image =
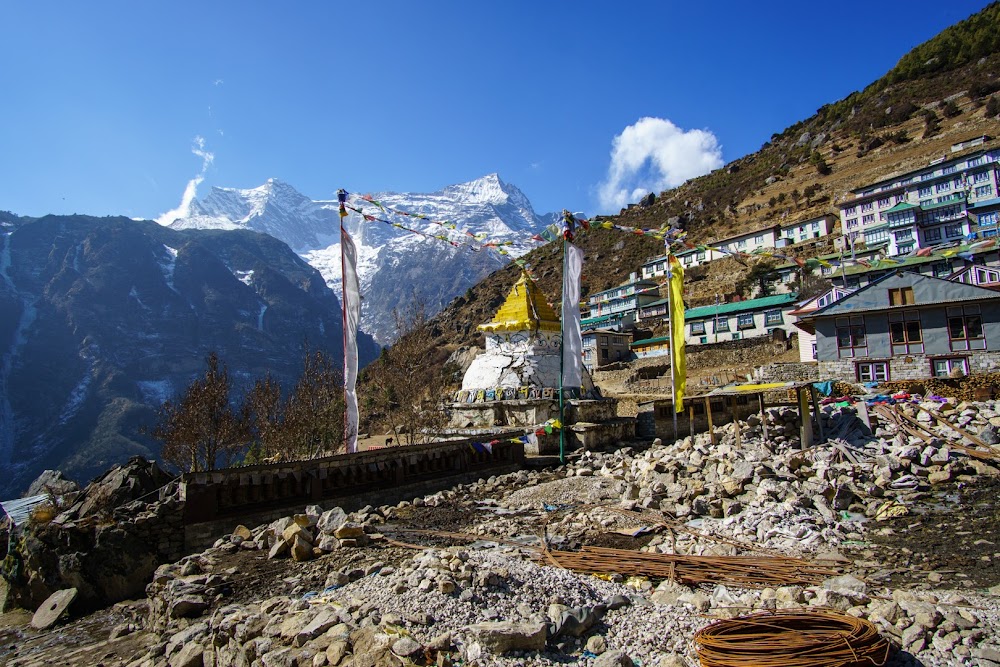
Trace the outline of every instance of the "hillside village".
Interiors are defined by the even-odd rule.
[[[791,221],[712,240],[675,254],[687,271],[735,255],[750,258],[782,258],[762,278],[750,298],[715,303],[685,310],[685,346],[697,346],[756,338],[795,339],[802,363],[819,362],[814,366],[802,366],[798,380],[832,377],[861,382],[950,377],[993,369],[996,361],[991,354],[968,354],[986,350],[990,318],[997,297],[989,292],[1000,287],[1000,252],[997,247],[999,208],[997,169],[1000,153],[994,140],[984,135],[953,143],[949,155],[932,159],[926,166],[857,188],[836,205],[839,213]],[[649,335],[665,325],[668,299],[661,296],[660,285],[669,268],[666,255],[647,259],[623,284],[590,295],[583,314],[585,363],[592,372],[613,363],[667,355],[670,337]],[[912,291],[931,290],[939,313],[918,309],[898,314],[903,318],[879,329],[891,338],[891,344],[868,343],[864,332],[855,331],[849,345],[845,326],[816,328],[812,319],[834,310],[842,317],[873,308],[869,302],[851,296],[898,273],[902,297],[887,306],[918,305]],[[798,288],[805,276],[819,276],[829,287],[800,300]],[[926,347],[919,321],[948,323],[948,338],[927,333]],[[977,300],[978,306],[942,308],[941,303]],[[893,359],[900,354],[910,357],[905,367]],[[834,251],[816,255],[816,248],[828,248]],[[803,249],[812,251],[804,260],[798,257]]]
[[[57,664],[127,667],[549,667],[566,663],[594,667],[797,666],[1000,667],[1000,372],[1000,103],[999,48],[956,49],[953,62],[931,40],[879,81],[775,136],[759,152],[602,219],[622,230],[595,229],[574,239],[583,262],[580,369],[566,362],[562,297],[566,244],[551,242],[488,276],[431,318],[416,308],[408,330],[364,369],[359,385],[363,429],[359,452],[319,448],[310,456],[250,457],[250,443],[276,421],[255,424],[243,460],[223,468],[197,448],[220,433],[206,427],[187,441],[193,464],[176,475],[138,455],[82,486],[49,469],[17,500],[0,502],[0,540],[9,546],[0,567],[0,664],[23,667]],[[681,405],[671,383],[670,301],[665,281],[674,260],[684,268],[686,391]],[[1000,3],[972,18],[965,30],[994,39]],[[672,230],[671,258],[662,238],[634,230]]]

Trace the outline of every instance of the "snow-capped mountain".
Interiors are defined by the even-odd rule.
[[[350,204],[380,219],[433,235],[445,235],[459,246],[407,231],[381,221],[368,221],[353,212],[345,223],[358,248],[359,268],[363,298],[361,328],[386,345],[396,337],[393,309],[403,310],[416,299],[422,301],[431,315],[487,275],[537,245],[530,239],[550,221],[536,214],[525,194],[493,173],[470,182],[448,186],[435,193],[372,193],[371,197],[380,203],[384,210],[353,195]],[[174,228],[242,228],[267,233],[287,243],[322,274],[328,285],[339,293],[341,274],[338,207],[336,200],[311,200],[283,182],[271,179],[263,185],[253,189],[215,188],[203,199],[193,203],[190,215],[169,225]],[[485,240],[504,243],[505,256],[493,249],[475,251]],[[392,210],[423,215],[428,219],[399,215]]]

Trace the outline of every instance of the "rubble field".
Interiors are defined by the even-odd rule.
[[[127,602],[38,631],[26,624],[27,614],[6,614],[0,624],[0,665],[68,664],[143,667],[489,665],[512,667],[566,664],[606,667],[699,665],[694,634],[715,621],[755,613],[829,610],[870,622],[892,645],[889,666],[1000,665],[1000,534],[995,500],[1000,489],[1000,403],[929,400],[906,396],[872,407],[870,428],[844,400],[823,406],[821,417],[828,442],[801,449],[798,412],[774,407],[766,412],[767,440],[759,415],[742,422],[739,447],[731,424],[693,438],[584,454],[555,470],[515,472],[390,506],[368,507],[356,512],[313,506],[267,525],[239,528],[206,550],[158,568],[142,600]]]

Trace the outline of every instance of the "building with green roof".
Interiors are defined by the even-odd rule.
[[[782,330],[787,335],[798,332],[793,324],[794,316],[788,315],[796,306],[796,293],[788,293],[741,301],[705,306],[685,310],[686,344],[697,345],[774,335],[775,330]]]

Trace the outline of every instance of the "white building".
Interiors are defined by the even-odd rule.
[[[834,229],[837,217],[831,214],[825,214],[818,217],[796,222],[784,223],[780,225],[779,238],[786,239],[787,244],[795,244],[817,239],[830,235]]]
[[[677,252],[676,256],[685,269],[704,264],[728,256],[727,252],[721,252],[715,249],[726,250],[732,252],[751,253],[760,248],[776,248],[780,237],[779,227],[773,226],[705,243],[703,249],[695,248]],[[646,280],[667,275],[669,269],[666,254],[646,261],[641,268],[641,277]]]
[[[839,204],[842,232],[847,238],[864,241],[868,245],[889,242],[889,255],[903,255],[918,249],[943,243],[960,241],[978,231],[969,215],[970,209],[983,210],[997,199],[1000,186],[998,179],[998,163],[1000,159],[1000,148],[982,148],[958,157],[936,159],[927,167],[909,172],[853,190],[848,200]],[[987,138],[981,137],[971,141],[982,145]]]

